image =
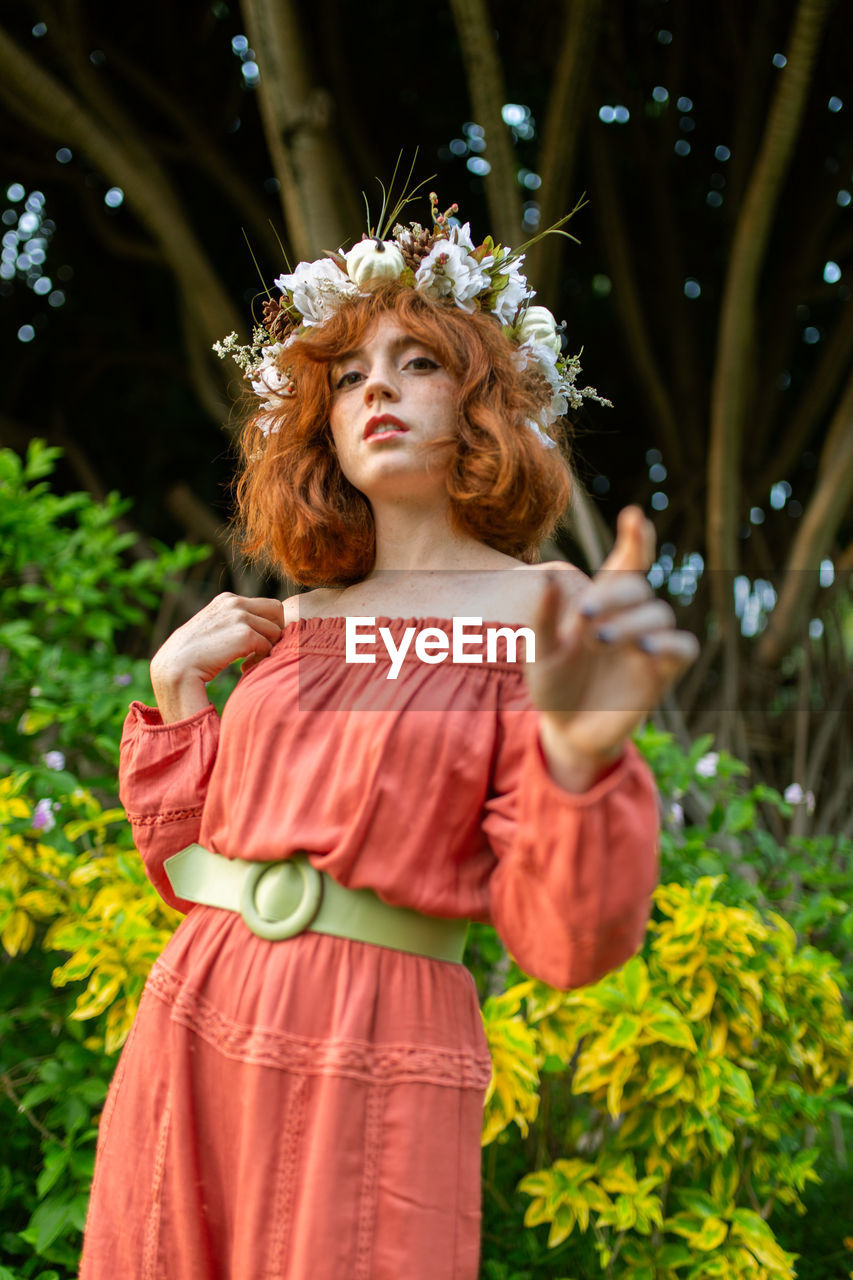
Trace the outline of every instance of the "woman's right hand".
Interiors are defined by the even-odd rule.
[[[205,685],[233,661],[244,657],[243,671],[248,669],[268,654],[281,635],[284,624],[284,609],[281,601],[270,598],[246,598],[226,592],[215,597],[208,605],[172,634],[155,654],[150,669],[155,698],[165,724],[189,716],[209,705]]]

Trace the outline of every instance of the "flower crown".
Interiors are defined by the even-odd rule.
[[[441,214],[435,192],[429,195],[433,226],[395,223],[389,240],[378,234],[367,234],[349,251],[330,252],[314,262],[300,262],[294,271],[279,276],[274,283],[281,297],[268,296],[262,307],[263,324],[254,326],[252,344],[240,345],[234,332],[212,347],[221,358],[231,355],[267,411],[258,415],[255,423],[265,436],[277,430],[275,412],[297,390],[280,357],[286,347],[310,328],[325,323],[341,307],[364,293],[368,285],[397,280],[433,299],[444,300],[469,313],[479,310],[494,315],[514,347],[518,369],[542,376],[543,406],[526,422],[548,449],[557,445],[547,429],[571,408],[578,410],[586,398],[613,407],[595,388],[576,386],[581,370],[580,355],[562,356],[561,326],[546,307],[530,304],[535,294],[520,270],[528,244],[518,251],[496,244],[490,235],[475,247],[468,224],[459,224],[456,203]],[[556,231],[571,214],[547,230]]]

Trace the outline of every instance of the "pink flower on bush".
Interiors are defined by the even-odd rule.
[[[45,798],[38,801],[34,810],[31,824],[32,830],[48,832],[56,825],[53,813],[53,806],[51,801]]]

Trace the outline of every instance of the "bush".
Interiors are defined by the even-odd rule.
[[[559,1156],[521,1179],[519,1189],[532,1199],[523,1218],[526,1226],[548,1225],[548,1245],[555,1249],[575,1234],[592,1236],[602,1273],[627,1280],[702,1280],[716,1276],[766,1280],[794,1276],[794,1258],[780,1246],[767,1220],[776,1203],[802,1213],[804,1190],[814,1180],[818,1148],[806,1138],[825,1127],[829,1115],[849,1110],[842,1097],[853,1076],[853,1025],[844,1019],[839,961],[808,946],[798,947],[793,929],[776,914],[725,905],[714,897],[721,882],[705,876],[692,886],[662,885],[655,895],[656,910],[643,953],[592,987],[564,994],[527,979],[485,1002],[484,1016],[497,1070],[486,1114],[485,1141],[491,1141],[513,1121],[524,1133],[537,1114],[541,1079],[549,1079],[549,1117],[539,1156]]]
[[[47,484],[59,452],[35,440],[24,459],[0,449],[0,672],[3,688],[0,723],[0,1087],[4,1140],[0,1169],[0,1255],[11,1264],[0,1268],[0,1280],[35,1277],[52,1280],[75,1273],[93,1163],[96,1123],[119,1046],[127,1034],[146,973],[177,918],[148,886],[122,811],[112,807],[120,731],[129,698],[152,699],[146,660],[123,655],[177,577],[208,554],[206,548],[141,548],[141,559],[128,554],[136,537],[117,528],[128,505],[113,494],[100,504],[86,494],[54,495]]]
[[[853,1114],[844,1097],[853,1062],[851,1027],[844,1017],[845,972],[853,978],[853,926],[848,909],[852,842],[830,839],[776,842],[760,819],[769,806],[784,823],[793,806],[770,788],[749,786],[744,766],[703,738],[687,752],[650,726],[637,736],[666,798],[661,852],[665,879],[643,953],[595,986],[564,994],[529,980],[511,965],[491,929],[474,925],[468,956],[484,998],[483,1015],[495,1067],[484,1122],[484,1280],[558,1280],[600,1272],[615,1280],[704,1280],[713,1276],[776,1280],[794,1275],[792,1249],[803,1254],[802,1280],[836,1280],[847,1256],[845,1213],[853,1187],[827,1136],[832,1119],[837,1143]],[[69,1280],[75,1271],[100,1111],[118,1048],[128,1032],[148,969],[178,918],[150,888],[113,793],[120,727],[129,698],[151,699],[146,660],[124,656],[166,588],[205,552],[184,547],[130,560],[131,537],[116,528],[126,505],[113,495],[102,505],[81,494],[56,497],[46,483],[57,454],[36,441],[25,462],[0,450],[0,664],[5,694],[0,720],[0,1000],[0,1068],[5,1144],[0,1170],[0,1280]],[[837,1212],[796,1218],[814,1199],[821,1170]]]

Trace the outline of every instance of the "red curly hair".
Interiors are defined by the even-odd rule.
[[[293,341],[280,356],[298,390],[275,411],[257,410],[246,422],[238,439],[244,465],[236,487],[237,521],[242,549],[249,557],[276,565],[300,585],[346,586],[365,578],[375,562],[375,527],[369,500],[344,477],[337,460],[329,423],[332,394],[329,368],[346,352],[356,349],[376,319],[389,312],[418,341],[430,346],[443,366],[459,380],[458,431],[446,476],[452,529],[529,563],[537,562],[539,543],[560,524],[571,490],[569,466],[560,448],[546,449],[526,422],[551,401],[551,390],[541,373],[517,369],[513,346],[490,314],[462,312],[455,304],[431,300],[412,288],[393,280],[347,302],[328,321]]]

